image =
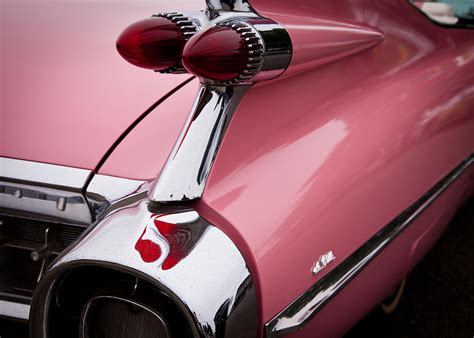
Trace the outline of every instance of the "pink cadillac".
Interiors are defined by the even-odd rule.
[[[438,13],[429,6],[402,1],[348,0],[212,0],[101,2],[30,0],[1,2],[0,239],[0,316],[29,321],[31,337],[45,338],[156,337],[339,337],[394,291],[440,236],[455,212],[474,193],[474,22]]]

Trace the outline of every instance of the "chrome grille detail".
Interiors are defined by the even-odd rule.
[[[158,312],[133,300],[126,299],[115,297],[100,296],[91,300],[86,306],[82,315],[83,326],[81,332],[81,338],[94,338],[107,337],[124,338],[133,336],[147,338],[169,338],[170,334],[168,325]],[[122,322],[122,326],[117,324]]]
[[[0,299],[16,300],[25,303],[29,303],[38,282],[44,270],[53,260],[59,254],[77,238],[87,227],[82,225],[69,224],[4,215],[0,215],[0,270],[7,272],[0,274]]]

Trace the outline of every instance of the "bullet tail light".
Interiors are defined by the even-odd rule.
[[[120,35],[117,40],[116,45],[119,54],[127,61],[135,66],[164,73],[181,73],[186,72],[181,63],[181,58],[184,46],[189,38],[196,33],[197,28],[191,19],[183,14],[175,13],[164,13],[155,15],[151,17],[137,22],[127,27]]]
[[[252,17],[245,16],[221,20],[203,21],[201,13],[195,13],[195,17],[179,13],[165,13],[155,15],[150,18],[136,22],[125,29],[117,40],[117,50],[124,59],[135,66],[165,73],[182,73],[188,71],[202,79],[205,83],[220,85],[250,84],[258,81],[270,79],[278,76],[283,73],[290,63],[292,50],[291,39],[285,29],[272,20],[256,16]]]
[[[264,53],[264,46],[262,40],[252,28],[242,22],[227,22],[212,27],[200,33],[188,42],[184,49],[182,58],[184,67],[191,73],[209,81],[226,83],[230,84],[245,81],[252,78],[257,74],[261,67]]]
[[[168,160],[149,190],[149,200],[161,203],[182,202],[201,198],[221,142],[234,112],[240,101],[252,84],[280,76],[289,66],[292,55],[292,43],[288,32],[276,22],[255,14],[245,0],[240,5],[234,1],[207,2],[207,11],[180,14],[176,13],[160,14],[129,26],[117,39],[117,49],[122,57],[135,66],[165,73],[177,73],[188,72],[198,77],[202,84],[189,117],[169,156]],[[136,249],[146,252],[154,246],[143,240]],[[152,250],[155,255],[145,259],[154,259],[158,252]],[[235,7],[234,11],[224,9]]]
[[[291,39],[284,29],[271,20],[262,18],[255,19],[251,19],[223,21],[193,36],[187,43],[183,51],[182,61],[185,68],[190,72],[200,77],[203,81],[211,84],[220,85],[250,84],[262,80],[273,78],[281,74],[289,64],[291,57]]]

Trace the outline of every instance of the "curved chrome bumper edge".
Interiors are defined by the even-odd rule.
[[[165,208],[150,203],[146,200],[138,200],[111,211],[88,230],[84,237],[66,252],[51,266],[38,287],[34,297],[30,315],[31,325],[36,337],[48,337],[48,305],[54,297],[55,284],[68,271],[78,266],[96,265],[111,266],[145,279],[154,284],[175,301],[193,321],[196,337],[256,337],[258,328],[255,292],[251,276],[244,259],[234,243],[220,230],[206,221],[195,211],[189,208],[170,206]],[[147,244],[147,249],[141,250],[142,244]],[[151,244],[155,251],[149,250]],[[250,312],[252,320],[248,320]],[[241,314],[245,314],[245,321]]]
[[[474,153],[468,157],[420,198],[405,210],[347,258],[340,264],[301,295],[265,325],[266,337],[277,337],[301,329],[332,299],[376,257],[419,216],[449,187],[464,173],[468,170],[474,162]]]

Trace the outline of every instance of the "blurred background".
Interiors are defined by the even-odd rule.
[[[470,338],[474,336],[474,197],[457,213],[444,234],[434,247],[407,278],[404,291],[397,309],[393,313],[386,315],[380,308],[376,309],[352,329],[346,338],[365,337],[382,337],[386,338],[399,337],[463,337]]]
[[[411,2],[420,9],[435,22],[447,25],[466,25],[470,26],[473,24],[474,16],[474,0],[453,0],[431,1],[422,1],[412,0]]]

